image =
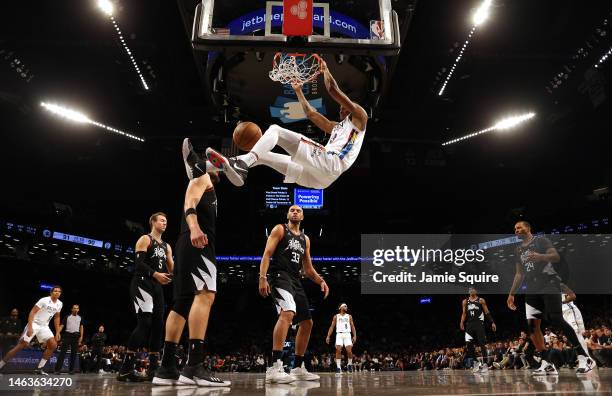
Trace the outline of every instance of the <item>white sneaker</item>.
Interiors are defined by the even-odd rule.
[[[283,366],[282,361],[278,360],[273,365],[266,370],[266,374],[265,381],[267,383],[279,383],[281,384],[294,382],[296,379],[295,377],[285,372]]]
[[[593,369],[596,365],[593,359],[590,359],[592,358],[580,355],[578,357],[578,368],[576,369],[576,373],[579,374],[584,374],[589,372],[593,370]]]
[[[473,368],[472,367],[472,372],[477,373],[480,371],[480,366],[481,366],[480,362],[476,361],[474,361]]]
[[[320,378],[320,376],[309,372],[307,370],[305,367],[304,363],[299,367],[293,368],[290,373],[290,375],[294,377],[296,380],[303,381],[318,381]]]
[[[497,362],[493,362],[493,366],[497,369],[498,369],[498,370],[502,368],[500,364]]]
[[[489,369],[489,368],[488,364],[484,363],[480,365],[480,372],[483,373],[488,373]]]
[[[558,372],[555,367],[554,364],[550,363],[543,359],[541,361],[541,365],[539,368],[532,372],[532,375],[536,376],[543,375],[558,375]]]
[[[105,371],[102,369],[101,369],[97,372],[100,374],[105,374]]]

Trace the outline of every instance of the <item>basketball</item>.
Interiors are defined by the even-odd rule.
[[[244,151],[250,151],[257,141],[261,138],[262,134],[261,130],[258,125],[252,122],[241,122],[235,127],[233,134],[233,141],[237,147]]]

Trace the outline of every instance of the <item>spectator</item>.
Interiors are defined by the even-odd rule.
[[[19,313],[17,308],[13,308],[10,312],[9,317],[3,318],[0,322],[0,344],[1,352],[7,351],[17,344],[24,327],[22,322],[19,318]]]
[[[107,337],[105,333],[104,334],[105,329],[103,325],[99,325],[98,332],[93,335],[91,339],[92,346],[91,355],[91,359],[90,361],[92,365],[95,359],[96,363],[95,370],[100,374],[104,374],[103,365],[103,352]]]

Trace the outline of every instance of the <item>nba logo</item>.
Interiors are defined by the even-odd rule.
[[[370,23],[370,39],[373,40],[383,40],[385,34],[384,30],[384,26],[380,20],[371,20]]]

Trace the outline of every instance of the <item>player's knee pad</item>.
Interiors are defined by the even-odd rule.
[[[188,319],[189,312],[191,307],[195,296],[182,296],[176,299],[175,299],[172,310],[178,314],[186,320]]]

